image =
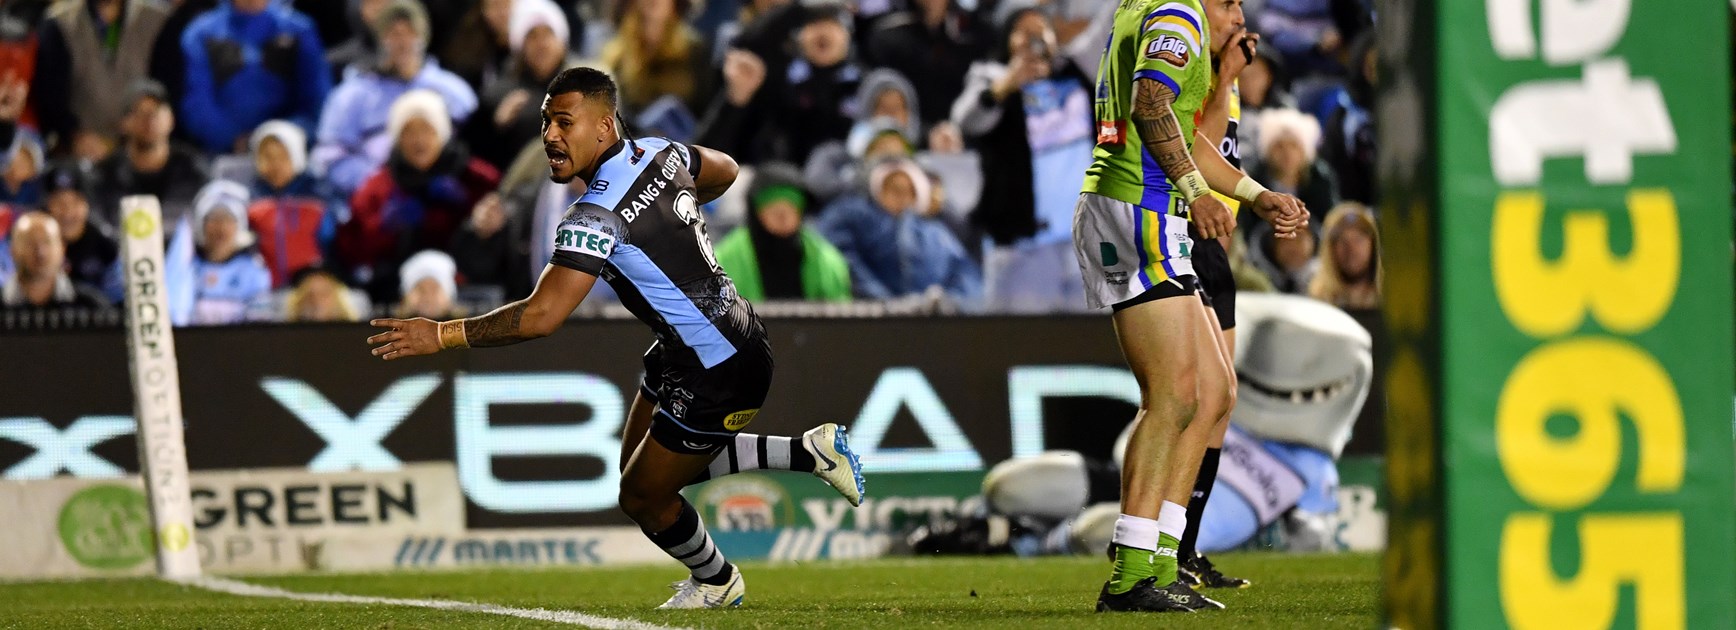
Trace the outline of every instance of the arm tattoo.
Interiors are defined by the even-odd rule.
[[[1197,169],[1192,161],[1187,143],[1171,106],[1177,96],[1168,86],[1156,80],[1142,78],[1135,81],[1135,97],[1131,117],[1147,150],[1169,178],[1173,181]]]
[[[527,340],[532,337],[521,334],[519,328],[522,317],[529,304],[523,299],[499,308],[485,315],[464,319],[465,332],[471,347],[496,347],[514,344]]]

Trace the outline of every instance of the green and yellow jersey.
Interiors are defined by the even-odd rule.
[[[1198,118],[1212,86],[1209,33],[1199,0],[1122,0],[1117,10],[1112,34],[1099,64],[1095,109],[1099,135],[1092,165],[1088,168],[1082,190],[1166,213],[1182,200],[1172,181],[1146,149],[1135,127],[1130,123],[1136,79],[1153,79],[1166,85],[1178,96],[1172,106],[1190,150]]]

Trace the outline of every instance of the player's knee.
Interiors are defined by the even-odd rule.
[[[1142,406],[1144,421],[1161,422],[1173,426],[1177,431],[1185,430],[1198,410],[1199,397],[1189,378],[1186,387],[1165,387],[1146,392]]]
[[[1224,392],[1222,410],[1216,418],[1219,423],[1228,422],[1230,416],[1237,403],[1238,397],[1237,388],[1233,379]]]
[[[627,484],[623,484],[618,494],[618,502],[623,512],[636,522],[643,524],[655,519],[669,498],[656,496],[654,494]]]
[[[1215,425],[1219,421],[1227,416],[1233,403],[1234,393],[1220,383],[1201,393],[1196,408],[1196,417],[1200,422]]]

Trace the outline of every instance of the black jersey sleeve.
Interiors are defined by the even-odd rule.
[[[550,263],[594,275],[600,275],[605,263],[618,245],[626,241],[627,234],[626,225],[619,215],[595,204],[579,203],[570,208],[555,232],[555,247]]]
[[[682,155],[687,164],[687,169],[691,178],[696,181],[698,180],[702,164],[697,151],[693,145],[682,143],[672,143]]]

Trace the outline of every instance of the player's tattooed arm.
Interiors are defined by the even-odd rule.
[[[1131,118],[1146,148],[1171,181],[1178,181],[1187,174],[1198,170],[1191,158],[1186,141],[1172,107],[1177,96],[1170,87],[1157,80],[1143,78],[1135,80],[1135,93]]]
[[[1191,214],[1189,219],[1205,238],[1215,238],[1229,233],[1235,226],[1234,216],[1224,205],[1209,194],[1210,188],[1205,175],[1194,162],[1187,142],[1172,106],[1178,95],[1167,85],[1154,79],[1141,78],[1135,81],[1135,94],[1131,116],[1147,151],[1188,202]],[[1194,147],[1214,151],[1212,147]]]
[[[563,323],[593,287],[598,276],[550,263],[545,269],[530,297],[510,303],[482,316],[436,322],[426,318],[371,320],[372,325],[390,330],[369,337],[367,342],[374,347],[373,355],[388,360],[431,354],[448,349],[468,347],[494,347],[514,344],[550,335]]]
[[[531,295],[527,298],[510,303],[487,314],[462,320],[465,345],[472,347],[494,347],[514,344],[550,335],[559,328],[591,290],[598,279],[596,275],[557,264],[546,265]]]
[[[514,344],[541,336],[523,333],[521,326],[524,314],[529,305],[527,300],[520,300],[501,307],[487,314],[463,320],[465,337],[471,347],[495,347]]]

